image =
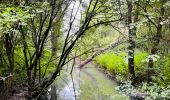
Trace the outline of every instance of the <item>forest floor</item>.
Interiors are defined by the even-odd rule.
[[[26,88],[18,89],[13,89],[13,90],[10,94],[12,95],[9,96],[9,100],[27,100],[25,98],[27,94],[27,88],[25,87]]]

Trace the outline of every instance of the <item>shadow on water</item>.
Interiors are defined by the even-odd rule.
[[[120,93],[115,89],[117,85],[116,83],[108,78],[101,72],[92,64],[88,64],[85,68],[80,71],[79,69],[75,68],[72,75],[70,75],[70,69],[69,71],[66,67],[67,70],[63,70],[61,76],[52,84],[48,90],[47,96],[46,100],[48,99],[49,100],[129,100],[126,96]]]

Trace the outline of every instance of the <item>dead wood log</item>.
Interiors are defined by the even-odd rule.
[[[119,45],[126,42],[126,41],[117,40],[117,41],[107,47],[97,51],[93,53],[93,55],[89,57],[79,65],[78,64],[78,68],[80,68],[80,69],[84,67],[85,65],[89,63],[97,56],[105,52],[106,52],[106,51],[118,46]]]

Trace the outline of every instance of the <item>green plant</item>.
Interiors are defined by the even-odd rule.
[[[163,63],[163,68],[162,71],[163,69],[162,73],[163,71],[163,76],[167,77],[166,78],[166,81],[169,82],[170,82],[170,56],[169,54],[166,58],[165,56],[165,59]]]
[[[112,52],[109,52],[105,53],[96,57],[95,60],[99,65],[99,66],[104,68],[113,74],[119,74],[123,75],[127,74],[127,64],[123,58],[117,54],[116,54]]]
[[[142,71],[146,65],[147,63],[143,61],[147,56],[148,54],[145,52],[138,52],[140,51],[136,52],[134,57],[135,67],[135,72],[137,73]]]
[[[167,87],[162,87],[157,84],[158,83],[153,83],[147,84],[149,83],[143,83],[142,85],[138,87],[138,91],[143,92],[148,94],[149,95],[145,98],[148,100],[148,99],[151,100],[167,100],[168,99],[169,100],[170,92],[170,87],[169,86]]]
[[[116,88],[116,89],[121,91],[123,93],[130,96],[134,95],[143,94],[143,95],[145,99],[146,100],[169,100],[170,98],[169,99],[170,93],[170,88],[169,86],[165,87],[162,87],[160,86],[156,83],[143,83],[139,86],[137,87],[132,86],[130,81],[125,81],[117,87]]]

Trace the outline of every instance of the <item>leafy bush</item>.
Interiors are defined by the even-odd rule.
[[[154,59],[154,64],[153,68],[155,75],[156,76],[152,76],[152,80],[156,83],[157,83],[162,86],[166,86],[169,85],[170,81],[170,72],[169,74],[170,70],[170,55],[164,56],[163,55],[159,57],[160,56],[152,55],[150,56],[154,58],[153,61]],[[146,58],[147,62],[148,62],[148,61]]]
[[[120,52],[119,54],[111,53],[113,52],[109,52],[105,53],[96,57],[95,60],[99,65],[99,67],[105,68],[106,69],[111,72],[115,74],[117,73],[118,74],[127,74],[127,66],[128,68],[127,59],[127,53],[125,52]],[[135,72],[141,72],[141,70],[143,70],[147,63],[142,61],[147,57],[148,54],[145,52],[136,52],[135,55],[134,59],[135,65]]]
[[[122,74],[123,75],[127,73],[127,64],[124,59],[120,56],[112,52],[109,52],[105,53],[96,57],[95,60],[99,65],[100,67],[104,68],[110,72],[114,74]]]
[[[167,86],[170,82],[170,54],[169,56],[161,57],[161,58],[157,55],[148,55],[148,53],[146,52],[136,51],[138,52],[135,52],[134,60],[135,64],[135,70],[136,76],[141,75],[147,75],[149,69],[148,68],[148,60],[149,58],[153,58],[154,61],[153,72],[154,73],[153,76],[151,76],[153,82],[154,82],[160,85],[161,86]],[[99,67],[104,69],[108,71],[114,75],[115,75],[118,82],[126,81],[128,74],[129,76],[128,70],[127,57],[127,53],[123,52],[118,53],[118,54],[112,52],[109,52],[102,54],[96,57],[95,60]]]
[[[145,52],[136,52],[134,57],[135,67],[135,72],[138,72],[136,73],[141,72],[142,72],[142,69],[143,71],[147,63],[142,61],[147,57],[148,54]]]
[[[162,87],[157,84],[158,83],[153,83],[147,84],[149,83],[143,83],[142,85],[138,87],[138,91],[147,93],[149,95],[145,98],[148,100],[169,100],[170,92],[170,87],[169,86],[165,87]]]
[[[162,68],[163,72],[163,76],[167,77],[165,78],[167,79],[165,80],[170,82],[170,56],[169,54],[166,58],[165,56],[165,59],[163,63],[163,70]]]
[[[169,99],[170,93],[170,87],[168,86],[166,87],[162,87],[155,83],[142,83],[140,86],[136,87],[132,86],[130,81],[126,81],[124,82],[117,87],[116,88],[116,89],[121,91],[121,92],[130,96],[137,95],[143,94],[144,98],[146,99],[144,100],[169,100],[170,98]]]

